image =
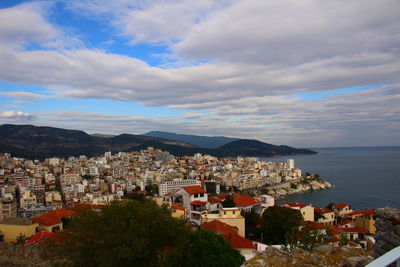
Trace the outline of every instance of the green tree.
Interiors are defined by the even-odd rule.
[[[301,226],[305,224],[302,216],[299,210],[289,209],[291,208],[276,206],[272,206],[274,207],[270,207],[263,213],[261,226],[259,230],[263,240],[270,244],[285,244],[287,235],[291,234]]]
[[[236,207],[236,205],[233,200],[231,196],[228,195],[225,200],[221,203],[224,208],[235,207]]]
[[[335,206],[335,203],[331,203],[333,202],[329,203],[326,207],[327,209],[334,210]]]
[[[185,252],[184,262],[183,266],[201,267],[205,266],[214,267],[222,267],[241,266],[244,260],[240,253],[229,245],[223,238],[216,234],[210,231],[204,230],[199,230],[190,234],[189,240],[189,244],[188,248]]]
[[[245,219],[245,230],[246,238],[248,238],[253,239],[254,237],[257,233],[257,222],[259,221],[260,217],[260,215],[253,210],[255,209],[251,209],[251,210],[247,212],[243,211],[242,213],[242,217],[243,215]]]
[[[16,237],[16,244],[24,244],[28,238],[28,237],[25,236],[25,234],[21,233]]]
[[[283,249],[290,252],[293,248],[299,248],[308,251],[312,251],[316,248],[327,243],[323,236],[318,233],[318,230],[305,227],[305,228],[302,229],[298,231],[294,231],[293,233],[288,233],[285,238],[286,242],[286,244]]]
[[[348,234],[341,234],[339,244],[340,245],[344,246],[347,245],[350,240],[349,239],[347,235]]]
[[[187,223],[183,220],[172,218],[170,209],[166,206],[159,206],[151,200],[145,199],[141,200],[129,200],[121,202],[114,202],[110,205],[104,207],[101,212],[84,211],[81,216],[73,217],[59,238],[64,242],[47,243],[47,255],[52,255],[55,262],[64,265],[66,258],[69,266],[180,266],[183,249],[188,239],[189,231]]]

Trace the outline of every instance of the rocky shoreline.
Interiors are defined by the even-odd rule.
[[[276,185],[269,186],[263,189],[264,192],[269,192],[266,194],[273,196],[274,198],[278,198],[283,197],[289,195],[296,194],[313,191],[329,189],[335,187],[330,183],[319,179],[313,178],[315,179],[304,178],[304,179],[293,181],[289,181]]]

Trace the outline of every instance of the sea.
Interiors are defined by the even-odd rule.
[[[300,169],[305,173],[319,174],[322,179],[328,181],[335,186],[334,188],[327,190],[308,192],[288,196],[276,199],[276,203],[287,201],[297,202],[305,204],[311,204],[318,207],[325,207],[330,203],[347,203],[357,210],[361,209],[380,208],[388,206],[400,209],[400,147],[348,147],[344,148],[311,148],[319,154],[269,158],[259,158],[264,161],[281,162],[291,159],[295,159],[295,167]]]

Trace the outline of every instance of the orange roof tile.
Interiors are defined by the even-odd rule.
[[[374,209],[368,209],[370,210],[365,210],[355,211],[351,213],[348,214],[348,216],[361,215],[366,215],[368,216],[374,214],[376,210]]]
[[[356,227],[352,228],[342,228],[345,232],[350,233],[365,233],[369,232],[364,228],[362,227]]]
[[[222,194],[217,195],[217,199],[218,198],[222,200],[226,199],[227,195],[227,194],[222,193]]]
[[[253,249],[255,248],[252,242],[249,240],[235,233],[236,234],[223,234],[222,236],[233,248],[238,249]]]
[[[322,214],[333,212],[332,210],[326,208],[322,208],[314,207],[314,210],[319,213]]]
[[[185,211],[186,209],[184,207],[176,205],[177,204],[172,204],[171,207],[171,209],[175,209]]]
[[[324,229],[326,228],[325,225],[321,224],[322,223],[312,222],[307,222],[306,226],[314,229]]]
[[[200,186],[187,186],[182,188],[190,195],[198,194],[202,193],[206,193],[206,191]]]
[[[192,200],[191,205],[202,206],[206,205],[208,203],[206,202],[201,201],[195,200],[197,201],[193,201]]]
[[[335,208],[338,209],[343,209],[347,206],[349,206],[349,205],[344,203],[340,203],[336,205]]]
[[[253,198],[249,196],[243,196],[239,194],[235,194],[235,196],[233,200],[236,205],[236,206],[241,207],[246,207],[255,205],[260,203],[260,202]]]
[[[58,225],[56,224],[60,224],[63,222],[60,219],[49,216],[39,216],[32,219],[33,222],[36,222],[42,225],[49,226]]]
[[[306,206],[306,205],[300,203],[292,202],[288,202],[287,201],[280,203],[279,206],[288,206],[293,208],[296,207],[302,208]]]
[[[237,233],[238,230],[237,227],[234,227],[215,219],[209,222],[205,223],[201,226],[202,229],[206,229],[207,230],[212,231],[219,234],[226,234],[233,233],[231,234]]]
[[[47,226],[51,226],[56,225],[62,223],[61,218],[72,216],[78,214],[74,211],[63,209],[58,209],[40,215],[32,219],[33,222],[38,222],[39,224]]]
[[[41,231],[40,231],[28,239],[24,244],[25,245],[30,245],[38,243],[38,244],[42,243],[46,240],[48,240],[50,236],[54,235],[54,233],[53,232]]]

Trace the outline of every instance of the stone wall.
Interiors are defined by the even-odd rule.
[[[400,245],[400,210],[388,207],[377,210],[375,222],[376,230],[374,252],[374,257],[377,258],[382,255],[394,248]]]
[[[44,267],[51,266],[49,262],[45,261],[40,258],[39,248],[35,246],[26,246],[26,247],[18,245],[0,242],[0,266],[5,267],[14,266],[12,267],[21,266],[40,266]]]

